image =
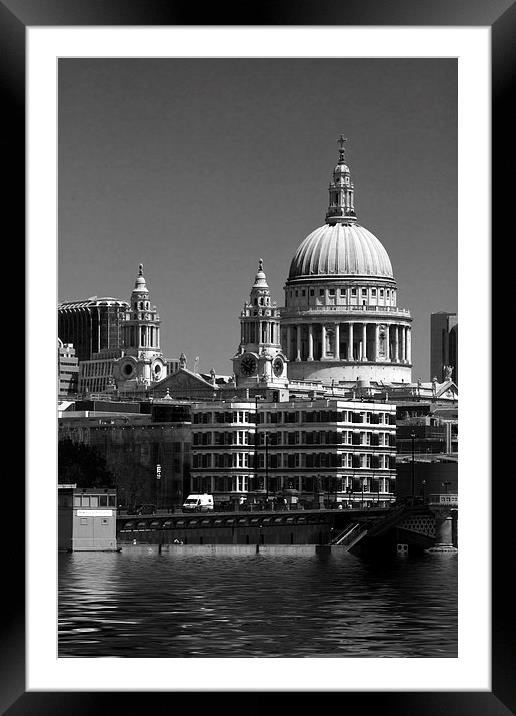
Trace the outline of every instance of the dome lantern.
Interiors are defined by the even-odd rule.
[[[332,225],[340,223],[349,225],[357,222],[354,205],[354,185],[351,180],[349,168],[345,162],[345,154],[344,143],[348,140],[341,134],[338,140],[339,148],[339,158],[338,163],[334,169],[332,180],[329,187],[329,205],[326,217],[326,222]]]

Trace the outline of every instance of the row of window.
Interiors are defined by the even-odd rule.
[[[395,425],[396,421],[395,413],[382,412],[343,410],[328,410],[266,411],[255,413],[251,411],[245,411],[207,412],[193,412],[192,420],[193,424],[252,424],[256,422],[260,424],[276,424],[309,423],[317,422],[326,423],[344,422]]]
[[[107,375],[111,375],[113,370],[113,361],[85,361],[80,364],[80,373],[82,378],[89,377],[94,377]]]
[[[94,508],[99,507],[116,507],[116,499],[115,495],[75,495],[72,502],[72,495],[60,494],[58,496],[58,506],[66,506],[70,507],[73,505],[75,507],[90,507]]]
[[[386,477],[334,477],[282,476],[272,476],[267,479],[267,488],[270,494],[285,489],[295,489],[302,493],[327,492],[334,494],[338,492],[350,495],[363,492],[386,493],[392,493],[394,481]],[[194,493],[199,492],[247,492],[251,490],[264,491],[266,488],[264,476],[257,477],[244,475],[236,476],[212,476],[192,477],[190,490]]]
[[[369,295],[372,297],[387,298],[387,299],[391,298],[391,289],[377,288],[360,288],[355,287],[349,288],[332,288],[318,287],[320,288],[300,289],[290,289],[290,297],[305,297],[307,294],[307,290],[309,290],[309,295],[313,297],[317,291],[319,296],[325,296],[327,290],[329,296],[335,296],[338,290],[339,295],[343,297],[345,296],[358,297],[358,295],[365,297]],[[395,297],[395,291],[392,289],[392,297]]]
[[[268,469],[293,468],[342,467],[381,469],[395,469],[396,465],[394,456],[386,454],[330,453],[281,453],[268,455]],[[252,453],[204,453],[192,455],[192,469],[204,469],[215,468],[219,469],[234,468],[247,468],[253,467],[257,469],[265,468],[265,458],[263,454],[256,455]]]
[[[381,432],[344,430],[340,431],[314,431],[310,432],[300,431],[277,431],[268,433],[261,431],[256,434],[245,431],[219,432],[193,432],[193,446],[244,446],[255,445],[256,437],[259,445],[279,446],[296,445],[370,445],[374,446],[385,445],[396,446],[396,436],[392,433]]]

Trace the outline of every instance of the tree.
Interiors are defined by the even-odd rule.
[[[92,446],[82,443],[75,443],[68,438],[59,442],[58,447],[58,478],[60,484],[75,484],[81,488],[111,488],[115,486],[115,479],[113,474],[107,467],[105,458]]]

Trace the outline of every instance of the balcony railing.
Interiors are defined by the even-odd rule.
[[[410,317],[410,310],[393,306],[377,306],[343,305],[327,305],[323,306],[316,306],[296,307],[282,308],[281,313],[282,319],[292,314],[298,315],[303,314],[334,312],[347,313],[363,312],[382,313],[391,313],[398,314]]]

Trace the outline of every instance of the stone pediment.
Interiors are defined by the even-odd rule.
[[[456,384],[451,380],[449,380],[439,386],[437,390],[436,397],[443,398],[458,398],[458,388]]]
[[[178,391],[182,392],[191,390],[193,392],[205,391],[211,393],[215,390],[219,390],[219,386],[215,386],[208,382],[198,374],[192,372],[184,368],[179,368],[177,371],[158,383],[153,388],[153,394],[157,396],[161,396],[165,394],[168,388],[171,397]]]

